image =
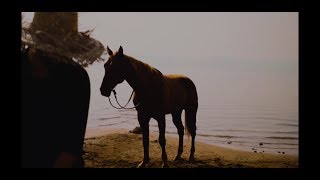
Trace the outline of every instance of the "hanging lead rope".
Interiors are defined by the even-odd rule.
[[[112,91],[115,97],[117,104],[121,107],[119,108],[120,107],[115,107],[112,103],[110,99],[110,95],[108,98],[109,98],[109,103],[110,101],[111,106],[117,109],[133,109],[139,106],[140,104],[140,103],[135,106],[130,108],[126,108],[126,107],[129,103],[133,95],[134,90],[133,90],[129,99],[125,106],[121,106],[117,99],[116,92],[117,91],[113,90]]]

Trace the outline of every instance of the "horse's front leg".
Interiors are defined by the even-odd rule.
[[[150,117],[147,116],[143,114],[138,112],[138,120],[142,131],[143,139],[144,156],[143,160],[138,166],[138,168],[142,168],[146,167],[146,165],[150,162],[149,153],[149,125]]]
[[[156,119],[158,123],[159,131],[159,143],[161,147],[162,151],[162,160],[163,162],[162,167],[165,168],[169,167],[168,164],[167,160],[167,156],[165,148],[166,144],[165,133],[165,125],[166,127],[165,120],[165,115],[162,115],[156,118]]]

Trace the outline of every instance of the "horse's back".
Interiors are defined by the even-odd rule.
[[[170,74],[168,75],[164,75],[164,78],[166,86],[167,87],[172,89],[172,91],[177,91],[178,93],[182,93],[186,90],[185,86],[187,81],[191,80],[187,77],[183,75],[179,74]]]

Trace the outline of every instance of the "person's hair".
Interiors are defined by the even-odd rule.
[[[89,36],[91,31],[81,32],[78,31],[78,12],[35,12],[32,22],[30,23],[22,21],[21,41],[28,46],[36,48],[46,52],[51,55],[54,54],[65,57],[63,58],[55,58],[56,60],[61,61],[66,60],[66,63],[71,63],[74,61],[85,67],[97,61],[103,61],[101,56],[104,52],[104,48],[103,43]]]

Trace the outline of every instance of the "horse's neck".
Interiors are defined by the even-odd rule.
[[[126,79],[129,84],[136,92],[140,91],[144,91],[154,87],[153,86],[159,82],[156,81],[160,81],[163,77],[162,73],[156,69],[152,67],[147,64],[135,59],[129,56],[128,60],[130,63],[131,67],[132,67],[127,79]]]

